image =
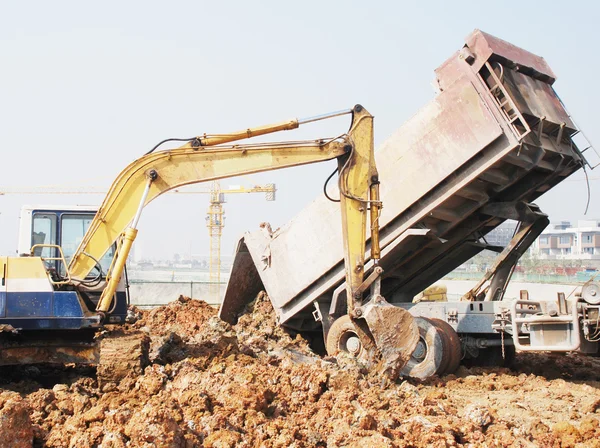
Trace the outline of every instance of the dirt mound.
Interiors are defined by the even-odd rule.
[[[238,323],[233,327],[240,342],[248,346],[258,353],[284,349],[291,349],[308,355],[313,354],[309,347],[308,342],[299,335],[292,337],[289,333],[279,326],[273,309],[269,299],[265,292],[261,292],[252,302],[248,304],[238,320]]]
[[[31,409],[27,401],[22,398],[18,393],[12,392],[0,392],[0,447],[10,447],[19,448],[32,446],[34,435],[34,429],[30,417]]]
[[[167,305],[155,308],[149,311],[135,310],[135,314],[141,316],[134,325],[134,328],[143,329],[155,336],[164,336],[172,333],[176,333],[182,338],[187,339],[192,338],[203,331],[205,323],[210,319],[217,315],[217,311],[204,301],[194,300],[188,297],[182,296]]]
[[[598,381],[600,378],[600,358],[567,353],[544,353],[531,356],[518,355],[515,368],[522,372],[543,376],[550,379],[563,378],[574,380],[587,380]]]
[[[237,340],[229,325],[219,319],[216,310],[204,301],[195,300],[181,295],[176,301],[149,311],[135,310],[140,319],[131,328],[147,333],[150,339],[150,362],[165,365],[191,357],[196,358],[210,358],[214,356],[223,356],[231,352],[238,352]]]
[[[600,446],[600,360],[573,356],[565,357],[564,374],[543,376],[550,362],[548,356],[518,356],[517,371],[505,369],[460,368],[455,375],[383,386],[378,378],[367,375],[350,361],[330,362],[315,355],[303,339],[288,334],[279,327],[267,297],[260,294],[234,327],[222,322],[206,303],[184,298],[154,310],[141,312],[141,319],[132,329],[148,333],[155,358],[142,374],[99,388],[93,375],[51,386],[37,382],[39,377],[14,376],[0,386],[0,447],[7,446],[83,446],[121,447],[130,446],[188,447],[284,447],[347,446],[351,447],[542,446]],[[579,366],[585,370],[586,381],[578,380]]]

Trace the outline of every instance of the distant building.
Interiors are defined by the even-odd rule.
[[[540,258],[551,259],[600,259],[600,219],[595,220],[582,220],[578,221],[577,226],[572,226],[570,222],[566,221],[549,225],[535,242],[532,247],[532,253]]]

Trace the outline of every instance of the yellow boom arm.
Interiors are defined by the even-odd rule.
[[[143,207],[158,196],[170,190],[189,184],[330,160],[335,158],[339,160],[339,178],[349,310],[354,309],[354,299],[359,298],[364,274],[367,214],[370,207],[373,258],[379,258],[377,217],[379,212],[378,181],[373,149],[373,117],[361,106],[357,105],[351,110],[303,120],[295,120],[223,135],[199,137],[176,149],[150,153],[136,160],[123,170],[112,185],[69,265],[70,276],[75,279],[85,279],[97,262],[114,243],[118,243],[117,253],[107,277],[107,283],[96,309],[105,313],[110,307],[118,283],[121,277],[129,251],[137,233],[137,224]],[[343,114],[352,112],[352,123],[349,132],[335,139],[297,142],[269,143],[223,146],[224,144],[254,136],[296,128],[301,124]]]

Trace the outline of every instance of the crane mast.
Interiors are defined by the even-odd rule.
[[[223,229],[225,226],[225,213],[223,205],[226,201],[226,194],[234,194],[265,193],[265,200],[274,202],[275,198],[276,187],[273,183],[262,186],[258,185],[250,188],[241,187],[222,190],[220,184],[219,180],[211,182],[210,198],[206,221],[209,234],[209,295],[214,299],[219,300],[221,295],[220,291],[221,281],[221,242]]]

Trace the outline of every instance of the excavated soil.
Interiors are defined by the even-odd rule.
[[[127,331],[142,331],[150,337],[150,364],[141,375],[132,375],[117,383],[97,384],[94,369],[67,367],[56,369],[33,367],[0,370],[0,447],[50,446],[55,447],[287,447],[411,447],[484,446],[600,447],[600,359],[577,356],[518,355],[515,370],[459,367],[458,373],[421,382],[410,380],[390,384],[370,375],[349,359],[332,360],[315,355],[303,339],[289,335],[279,328],[267,298],[261,294],[234,327],[219,321],[214,310],[203,302],[184,298],[150,311],[136,311],[141,319]]]

